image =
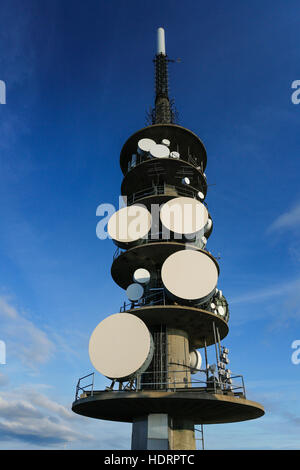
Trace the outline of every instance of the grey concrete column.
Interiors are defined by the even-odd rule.
[[[132,439],[131,450],[169,450],[169,420],[167,414],[154,413],[144,417],[139,418],[133,422],[132,429]]]

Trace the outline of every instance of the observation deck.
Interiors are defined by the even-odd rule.
[[[189,419],[195,424],[216,424],[237,422],[259,418],[264,415],[264,408],[258,403],[246,399],[243,376],[232,376],[233,379],[240,379],[240,384],[232,386],[231,390],[226,389],[226,384],[216,380],[210,383],[196,379],[190,381],[162,383],[146,383],[154,388],[160,386],[166,389],[140,390],[140,386],[146,386],[137,380],[137,388],[128,391],[128,384],[120,390],[94,390],[94,383],[84,387],[79,379],[76,389],[76,395],[71,409],[76,413],[88,417],[107,420],[126,422],[133,422],[136,417],[145,416],[151,413],[167,413],[177,418]]]

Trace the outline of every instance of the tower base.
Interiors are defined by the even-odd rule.
[[[163,413],[153,413],[133,421],[132,430],[132,442],[131,446],[132,450],[196,450],[194,426],[192,420],[173,418]]]

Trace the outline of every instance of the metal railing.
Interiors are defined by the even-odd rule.
[[[164,194],[168,195],[189,197],[199,199],[197,194],[199,190],[194,188],[187,188],[174,185],[165,184],[155,185],[141,190],[127,196],[127,205],[131,205],[138,200],[142,199],[149,196],[156,195],[164,195]],[[206,201],[201,202],[207,206]]]
[[[189,245],[193,248],[200,249],[213,256],[206,248],[202,240],[197,238],[194,240],[186,240],[182,238],[174,238],[168,237],[168,231],[164,232],[157,232],[151,235],[151,232],[144,238],[139,239],[137,243],[133,247],[151,243],[171,242],[184,244],[184,246]],[[118,245],[113,255],[113,261],[128,250],[124,248],[120,248]],[[213,257],[216,259],[219,259],[218,255]]]
[[[124,302],[120,309],[120,312],[125,312],[128,310],[134,309],[135,308],[139,308],[146,305],[166,305],[168,304],[165,293],[164,288],[158,288],[154,290],[156,291],[150,294],[145,296],[139,300],[137,301],[132,301],[129,303]]]
[[[161,389],[162,384],[166,390],[178,391],[183,389],[186,391],[195,391],[195,388],[208,392],[215,393],[226,393],[231,392],[245,397],[245,389],[243,377],[242,375],[231,375],[231,381],[234,379],[240,379],[242,384],[233,383],[229,383],[225,380],[222,380],[221,376],[217,376],[212,375],[208,379],[204,380],[191,376],[191,380],[186,380],[186,376],[182,378],[183,374],[188,374],[190,367],[182,370],[168,371],[158,372],[168,378],[164,381],[155,381],[157,382],[149,381],[150,382],[142,381],[145,375],[153,375],[153,372],[145,372],[137,376],[136,385],[136,391],[143,390],[143,386],[148,389],[152,387],[155,389],[157,388]],[[176,374],[182,374],[178,381],[176,375]],[[205,369],[200,372],[206,373]]]
[[[91,386],[91,391],[90,395],[93,395],[94,389],[94,377],[95,373],[93,372],[78,379],[77,385],[76,386],[75,401],[78,399],[79,393],[80,392],[84,393],[90,390],[86,390],[89,389]],[[91,384],[81,385],[81,381],[82,381],[89,377],[92,377],[92,382],[90,383]]]
[[[126,170],[125,175],[137,166],[138,166],[146,161],[151,161],[149,160],[156,161],[155,157],[152,157],[148,155],[142,155],[136,154],[134,159],[132,158],[128,161],[127,168],[127,172]],[[178,159],[176,158],[175,160],[178,160],[184,163],[186,162],[191,164],[198,170],[203,173],[203,165],[202,161],[198,162],[197,157],[195,157],[190,154],[187,155],[187,156],[183,158],[182,155]],[[170,156],[169,158],[173,159],[175,158]]]
[[[171,371],[160,371],[155,374],[159,373],[161,377],[166,377],[166,380],[154,381],[150,379],[155,373],[154,371],[138,374],[135,380],[135,386],[129,388],[126,386],[119,387],[118,391],[131,391],[132,393],[145,390],[174,391],[185,391],[183,392],[200,391],[216,394],[229,394],[241,397],[246,399],[246,394],[243,376],[241,375],[231,375],[232,384],[225,381],[227,380],[222,380],[218,374],[210,376],[208,379],[204,380],[191,376],[190,380],[182,376],[189,374],[189,367],[185,368],[187,369]],[[87,396],[92,396],[97,393],[94,389],[94,372],[79,379],[76,386],[75,401],[81,398],[85,398]],[[81,385],[82,380],[92,376],[92,382],[89,384]],[[232,381],[240,378],[240,384]],[[113,387],[107,387],[106,390],[113,391]],[[198,372],[206,373],[205,369]],[[181,377],[176,377],[176,374],[181,374]],[[80,396],[80,392],[85,395],[82,397]],[[148,376],[149,380],[145,377]]]
[[[161,288],[154,288],[155,292],[151,292],[150,294],[144,296],[140,299],[136,301],[124,302],[119,311],[123,313],[127,311],[146,306],[155,305],[175,305],[175,303],[168,299],[165,292],[165,290],[162,286]],[[217,316],[223,318],[227,323],[229,320],[229,309],[226,310],[226,314],[222,315],[216,311],[211,308],[210,303],[214,300],[210,300],[210,302],[203,304],[194,304],[192,307],[207,311]],[[227,303],[224,298],[224,305],[228,303]]]

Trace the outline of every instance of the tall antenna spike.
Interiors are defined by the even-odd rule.
[[[154,60],[155,64],[155,108],[153,118],[153,124],[171,123],[173,119],[172,118],[172,113],[171,106],[168,94],[168,61],[166,53],[165,44],[165,30],[161,27],[157,29],[157,53]]]

